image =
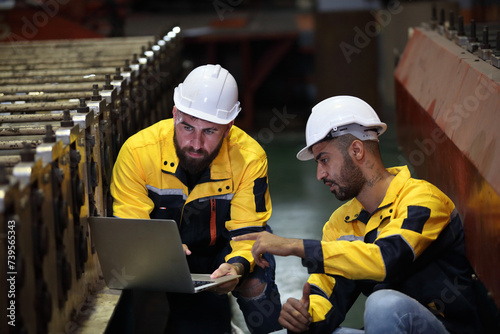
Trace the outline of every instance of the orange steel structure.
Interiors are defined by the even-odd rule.
[[[488,295],[500,307],[500,144],[500,69],[458,45],[438,32],[430,29],[415,28],[395,72],[395,78],[398,132],[398,141],[409,161],[414,167],[418,177],[429,180],[450,196],[455,203],[465,225],[466,252],[479,278],[488,291]]]

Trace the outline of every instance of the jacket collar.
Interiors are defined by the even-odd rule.
[[[402,166],[398,167],[388,168],[387,171],[395,176],[391,182],[388,189],[382,202],[377,210],[392,204],[396,199],[399,195],[402,189],[407,182],[411,176],[410,172],[407,166]]]
[[[407,166],[401,166],[399,167],[387,168],[387,171],[395,176],[391,182],[382,202],[374,213],[386,207],[391,205],[395,201],[402,189],[406,183],[411,177],[410,171]],[[345,222],[350,222],[357,219],[362,220],[366,224],[373,213],[371,215],[365,210],[360,202],[355,198],[347,204],[350,208],[349,207],[349,212],[359,212],[354,217],[350,217],[350,219],[345,219]]]

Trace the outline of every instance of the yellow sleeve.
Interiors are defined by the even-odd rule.
[[[267,159],[265,156],[259,160],[253,160],[247,167],[231,202],[231,210],[230,219],[226,223],[226,227],[232,237],[236,236],[265,230],[267,221],[269,220],[272,212],[272,208],[269,190],[267,174],[268,168]],[[238,262],[237,257],[242,257],[248,261],[249,268],[245,269],[252,271],[255,265],[255,262],[251,253],[253,241],[230,241],[232,250],[226,257],[226,262]]]
[[[153,210],[154,206],[153,202],[148,196],[148,191],[146,187],[146,179],[141,160],[131,148],[128,141],[125,142],[120,151],[114,166],[110,188],[113,199],[113,215],[122,218],[142,218],[146,219],[150,218],[149,214]]]
[[[345,318],[347,312],[358,296],[359,292],[355,282],[339,276],[334,276],[323,274],[312,274],[308,280],[311,286],[310,303],[309,312],[313,318],[311,328],[315,330],[311,332],[332,332]],[[339,231],[329,224],[324,224],[322,242],[329,242],[337,239],[340,235]]]
[[[375,227],[377,236],[373,243],[361,240],[351,241],[340,240],[324,241],[305,240],[304,244],[306,251],[306,263],[310,273],[322,273],[341,276],[353,280],[367,279],[381,281],[391,276],[396,275],[418,258],[429,245],[437,239],[442,230],[446,227],[450,220],[450,215],[454,207],[450,201],[446,203],[446,199],[427,185],[420,185],[405,188],[406,193],[400,194],[398,203],[391,207],[393,212],[385,220],[384,213],[376,212],[367,224],[367,230],[379,216],[383,218],[383,222]],[[333,214],[328,224],[345,224],[343,221],[338,222],[338,218]]]
[[[357,287],[356,282],[339,276],[331,276],[323,274],[312,274],[308,281],[311,285],[311,289],[309,311],[313,319],[310,328],[312,333],[331,333],[343,322],[348,311],[359,295],[359,290]]]

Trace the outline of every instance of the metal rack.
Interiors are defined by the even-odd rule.
[[[0,307],[7,310],[7,316],[0,321],[0,332],[54,333],[65,332],[65,328],[76,316],[76,312],[87,297],[102,287],[98,259],[92,247],[87,220],[88,216],[112,216],[112,202],[109,190],[112,167],[121,146],[128,137],[143,128],[169,116],[172,108],[171,91],[186,73],[182,58],[182,41],[179,27],[174,27],[157,36],[11,43],[0,45],[0,255],[5,270],[0,271],[0,280],[7,283],[0,296]]]
[[[481,39],[479,39],[477,29],[478,23],[473,19],[466,25],[462,16],[458,16],[455,20],[455,13],[450,11],[447,18],[444,9],[440,10],[438,20],[436,6],[433,6],[431,20],[423,24],[427,29],[435,30],[448,39],[460,46],[465,50],[475,55],[494,66],[500,69],[500,25],[493,23],[489,23],[481,24]]]

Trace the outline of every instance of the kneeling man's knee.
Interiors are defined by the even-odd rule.
[[[402,293],[394,290],[385,289],[376,291],[369,296],[366,302],[365,309],[365,314],[367,313],[371,315],[377,314],[378,317],[382,316],[382,317],[386,314],[393,314],[393,312],[399,310],[402,305],[408,297]]]
[[[242,297],[248,299],[252,299],[261,297],[264,293],[267,285],[265,282],[261,282],[259,279],[255,278],[245,279],[236,289],[236,292]]]

